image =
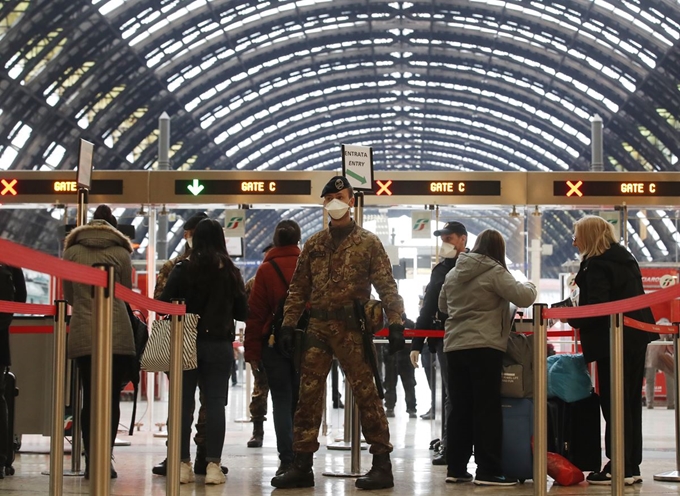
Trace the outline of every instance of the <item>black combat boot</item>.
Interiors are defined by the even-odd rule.
[[[252,448],[258,447],[262,447],[263,443],[263,437],[264,433],[263,428],[263,421],[259,420],[253,420],[253,433],[251,439],[247,443],[247,447]]]
[[[313,458],[313,453],[296,453],[290,470],[281,475],[275,476],[270,483],[274,487],[283,489],[288,488],[293,488],[314,487],[314,475],[312,470]]]
[[[373,460],[372,467],[366,475],[361,477],[356,480],[355,485],[358,488],[372,490],[390,488],[394,487],[394,482],[389,452],[383,454],[377,454],[373,455]]]

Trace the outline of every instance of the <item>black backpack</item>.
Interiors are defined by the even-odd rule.
[[[15,289],[12,272],[8,266],[4,265],[0,265],[0,300],[10,301],[13,302],[15,297]],[[0,327],[8,327],[11,323],[14,315],[10,313],[0,313]]]
[[[277,345],[279,341],[280,330],[284,319],[284,311],[287,295],[281,298],[273,315],[270,331],[267,342],[269,347],[277,346],[277,350],[281,351]],[[298,329],[306,329],[309,322],[309,311],[305,310],[301,316],[296,327]],[[269,262],[275,270],[287,289],[288,289],[289,284],[278,265],[272,259]]]

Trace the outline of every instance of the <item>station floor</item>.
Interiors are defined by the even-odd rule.
[[[222,460],[229,468],[226,485],[206,486],[202,477],[197,477],[196,482],[181,486],[181,495],[331,495],[335,496],[368,493],[354,487],[354,479],[323,476],[323,472],[343,472],[351,470],[349,451],[330,450],[325,446],[342,436],[343,410],[328,409],[328,435],[320,438],[322,445],[314,460],[316,487],[307,489],[289,490],[274,490],[270,484],[278,463],[272,420],[265,422],[264,448],[247,448],[246,443],[251,434],[252,424],[242,422],[246,415],[245,387],[231,387],[229,405],[227,409],[227,431]],[[431,465],[432,452],[428,449],[430,440],[438,436],[439,420],[410,419],[405,410],[401,389],[395,417],[389,420],[394,449],[392,459],[396,488],[379,492],[405,495],[492,495],[497,494],[532,495],[534,489],[532,481],[509,488],[480,487],[472,484],[445,484],[446,467]],[[129,442],[130,446],[117,446],[114,451],[118,478],[111,482],[111,494],[122,496],[165,495],[165,478],[152,475],[151,468],[165,457],[165,439],[148,431],[149,425],[165,420],[166,402],[155,402],[154,421],[150,423],[145,401],[139,401],[138,416],[145,425],[131,437],[120,431],[118,441]],[[626,494],[656,495],[680,494],[680,483],[654,482],[653,475],[675,469],[674,411],[659,405],[654,410],[643,410],[645,449],[641,470],[644,483],[625,488]],[[22,448],[15,462],[16,474],[0,481],[0,495],[9,496],[49,494],[49,477],[40,473],[49,468],[49,438],[35,435],[25,435],[22,439]],[[584,482],[578,486],[562,487],[549,485],[549,495],[611,494],[609,486],[591,486]],[[89,494],[89,483],[81,477],[64,477],[64,494]],[[429,406],[429,392],[420,368],[417,372],[419,414],[425,413]],[[131,403],[123,403],[121,423],[130,422]],[[361,457],[362,471],[370,467],[371,455],[364,451]],[[71,457],[65,455],[65,469],[71,469]],[[470,463],[469,471],[474,473],[474,463]]]

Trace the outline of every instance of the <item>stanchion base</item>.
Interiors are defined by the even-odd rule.
[[[365,474],[361,473],[341,473],[327,472],[323,472],[322,475],[325,476],[329,477],[348,478],[358,478],[363,476]]]
[[[83,477],[85,473],[84,470],[75,472],[70,470],[64,470],[63,475],[65,477]],[[46,472],[41,472],[45,475],[49,475],[49,471],[44,471]]]
[[[242,418],[234,420],[237,423],[250,423],[252,422],[251,418]]]
[[[121,446],[131,446],[131,442],[130,441],[116,440],[114,444],[114,446],[118,447]],[[166,436],[167,438],[167,433]]]
[[[670,471],[668,472],[662,473],[654,475],[653,479],[657,481],[670,482],[680,482],[680,472],[676,471]]]
[[[153,435],[153,437],[160,438],[166,438],[168,437],[168,433],[166,432],[154,432]]]
[[[351,451],[351,443],[339,442],[335,443],[333,443],[326,446],[329,450]],[[362,450],[366,450],[368,449],[368,445],[362,443],[360,449]]]

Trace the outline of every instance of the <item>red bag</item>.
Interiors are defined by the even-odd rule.
[[[548,475],[554,479],[556,483],[562,486],[569,486],[578,484],[584,480],[584,473],[564,457],[556,453],[548,452],[547,455],[547,469]]]

